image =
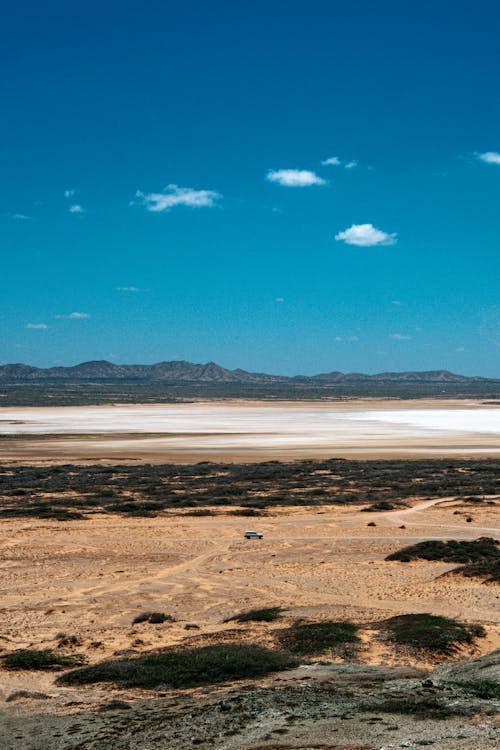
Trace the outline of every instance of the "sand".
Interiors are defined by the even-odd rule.
[[[12,462],[129,461],[138,460],[155,462],[238,461],[316,457],[349,457],[500,456],[500,408],[475,401],[410,401],[361,400],[348,402],[214,402],[171,405],[141,405],[66,407],[0,408],[0,462]]]
[[[288,608],[287,618],[350,618],[367,623],[404,612],[430,612],[488,624],[489,635],[478,644],[483,653],[500,644],[500,615],[498,587],[458,576],[438,577],[455,565],[428,562],[398,563],[383,561],[387,554],[407,544],[434,538],[472,539],[481,536],[500,536],[497,506],[474,507],[472,523],[465,523],[465,515],[453,515],[457,502],[420,501],[412,508],[392,512],[367,514],[357,510],[332,507],[275,510],[267,517],[248,519],[227,515],[195,517],[180,514],[150,519],[98,516],[86,521],[63,522],[19,519],[3,521],[0,561],[2,576],[1,646],[9,650],[28,646],[53,647],[58,633],[76,634],[91,661],[132,646],[138,637],[143,641],[138,650],[180,642],[186,637],[185,623],[198,624],[200,634],[211,634],[235,625],[222,625],[224,618],[251,607],[280,605]],[[176,624],[130,626],[134,616],[143,611],[163,611],[176,617]],[[244,530],[255,527],[265,535],[262,541],[245,541]],[[375,640],[365,660],[379,662],[382,656]],[[19,680],[18,676],[2,674],[2,681]],[[384,652],[383,659],[398,662],[398,657]],[[368,521],[376,521],[376,527],[367,527]]]
[[[426,611],[484,625],[487,635],[456,656],[480,656],[500,647],[499,587],[446,573],[456,565],[436,562],[387,562],[384,557],[403,546],[430,539],[475,539],[481,536],[499,537],[498,504],[465,505],[452,497],[430,500],[414,497],[409,508],[368,514],[351,507],[328,506],[272,508],[265,517],[241,518],[214,507],[212,516],[190,516],[187,511],[168,511],[155,519],[96,514],[84,520],[5,519],[0,532],[0,653],[26,648],[50,648],[81,653],[92,663],[125,653],[132,655],[178,644],[191,646],[236,639],[273,646],[276,631],[300,619],[350,619],[360,624],[362,645],[354,664],[341,664],[342,656],[327,652],[325,661],[253,683],[154,693],[105,685],[70,687],[56,686],[54,672],[0,672],[0,746],[9,750],[66,750],[70,747],[125,750],[176,749],[204,736],[217,737],[202,745],[227,750],[286,747],[413,747],[425,740],[444,750],[492,750],[498,739],[495,717],[455,718],[445,722],[420,721],[399,715],[372,725],[351,706],[338,707],[343,695],[355,695],[364,681],[358,702],[372,697],[374,674],[386,676],[388,696],[397,688],[413,695],[435,664],[430,654],[424,658],[393,645],[381,636],[376,623],[392,615]],[[228,460],[338,456],[498,456],[500,449],[500,410],[473,402],[360,402],[271,404],[241,403],[0,410],[0,462],[35,463]],[[222,621],[238,612],[261,606],[284,606],[283,618],[276,623],[240,625]],[[166,612],[176,618],[174,623],[131,625],[135,616],[144,611]],[[130,702],[129,710],[100,713],[96,709],[117,696]],[[276,745],[274,732],[287,732],[293,715],[293,745]],[[264,533],[263,540],[246,541],[242,534],[250,527]],[[220,702],[236,699],[240,708],[221,714]],[[231,721],[244,713],[246,728],[233,731]],[[43,695],[22,698],[17,691]]]

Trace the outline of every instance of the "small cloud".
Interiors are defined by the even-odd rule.
[[[413,337],[411,335],[401,334],[399,333],[389,334],[389,338],[396,340],[402,341],[405,340],[411,340]]]
[[[73,197],[73,196],[79,192],[78,189],[68,189],[64,190],[64,197],[69,198]]]
[[[147,288],[141,288],[133,286],[117,286],[116,290],[121,292],[138,293],[148,292],[151,291]]]
[[[27,323],[25,327],[26,329],[37,330],[44,330],[48,329],[48,325],[44,323]]]
[[[336,336],[334,339],[335,342],[355,342],[359,341],[359,337],[355,335],[344,337]]]
[[[342,166],[346,169],[352,169],[359,165],[357,160],[353,160],[345,162],[338,157],[334,156],[326,159],[320,163],[324,166]]]
[[[168,211],[173,208],[179,206],[184,206],[192,208],[199,208],[206,207],[211,208],[216,206],[218,201],[222,199],[222,195],[215,191],[209,190],[198,190],[190,188],[182,188],[175,184],[170,184],[160,193],[149,193],[145,194],[138,190],[135,195],[136,200],[132,201],[130,205],[141,204],[150,212],[159,212]]]
[[[288,169],[282,169],[278,170],[269,170],[266,176],[266,180],[287,187],[305,187],[317,185],[325,185],[326,181],[313,172],[308,170]]]
[[[345,242],[346,244],[367,247],[369,246],[392,245],[397,242],[397,233],[388,233],[376,228],[371,223],[358,225],[354,224],[349,228],[335,235],[335,240]]]
[[[80,205],[78,204],[74,204],[69,207],[68,211],[73,214],[81,214],[85,213],[85,209]]]
[[[342,163],[338,156],[332,156],[322,161],[321,164],[325,166],[340,166]]]
[[[401,306],[402,304],[402,302],[398,300],[393,300],[392,299],[391,304],[397,306]]]
[[[465,347],[461,346],[454,349],[456,350],[454,351],[459,352],[463,352],[465,351]]]
[[[73,312],[69,314],[61,314],[54,316],[58,319],[62,319],[79,320],[88,319],[92,316],[88,313],[80,312]]]
[[[283,303],[285,301],[283,297],[278,297],[274,300],[278,303]]]
[[[12,218],[16,220],[29,220],[32,218],[31,217],[22,213],[14,213],[13,215],[12,213]]]
[[[491,151],[481,153],[477,153],[476,156],[478,159],[486,163],[491,164],[500,165],[500,153]]]

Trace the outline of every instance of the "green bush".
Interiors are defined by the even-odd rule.
[[[314,623],[296,623],[291,627],[281,633],[279,639],[282,646],[293,653],[308,655],[316,655],[332,648],[337,648],[360,641],[357,635],[358,626],[348,621],[341,621],[335,622],[327,621]]]
[[[60,684],[84,684],[102,682],[111,682],[124,687],[154,688],[160,684],[175,688],[186,688],[219,683],[231,680],[258,678],[274,671],[278,671],[294,667],[298,664],[290,655],[255,645],[226,644],[209,646],[183,651],[172,651],[145,655],[140,657],[105,661],[98,664],[69,672],[57,679]]]
[[[66,655],[58,654],[49,649],[43,650],[23,650],[15,651],[0,657],[3,661],[4,667],[11,670],[45,670],[58,669],[78,666],[84,664],[86,660],[84,656],[79,654]]]
[[[444,654],[452,654],[461,644],[470,644],[478,637],[482,637],[486,634],[481,625],[468,625],[449,618],[423,613],[421,614],[410,614],[402,615],[391,618],[384,623],[391,635],[392,640],[400,644]]]
[[[228,618],[223,621],[225,623],[233,621],[239,622],[241,623],[253,621],[258,622],[270,622],[279,618],[284,610],[282,607],[276,606],[277,607],[272,607],[250,610]]]
[[[425,541],[402,549],[389,555],[385,559],[389,561],[397,560],[404,561],[419,559],[466,564],[472,563],[487,559],[500,559],[500,544],[497,540],[487,537],[482,537],[473,541],[459,541],[455,540],[443,541],[437,540]]]
[[[461,566],[449,572],[456,574],[460,574],[466,577],[475,577],[484,579],[484,583],[500,583],[500,541],[485,536],[473,541],[459,541],[455,540],[445,541],[434,540],[422,542],[402,549],[389,555],[386,560],[391,561],[395,560],[403,562],[408,562],[416,559],[460,563]]]
[[[475,679],[477,680],[455,681],[451,684],[458,687],[468,694],[481,699],[500,699],[500,682],[489,679]]]

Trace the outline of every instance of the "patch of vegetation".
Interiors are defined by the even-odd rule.
[[[500,459],[468,460],[368,460],[327,459],[311,461],[268,461],[250,464],[202,462],[190,465],[169,464],[157,465],[76,466],[20,466],[0,467],[0,517],[22,517],[67,520],[78,519],[96,513],[118,513],[125,516],[155,517],[169,510],[189,509],[195,514],[230,511],[243,517],[261,514],[274,507],[292,506],[353,505],[369,506],[374,510],[383,510],[401,506],[409,498],[441,498],[446,495],[469,499],[473,494],[484,496],[500,494]]]
[[[496,558],[491,560],[484,560],[457,568],[451,571],[452,574],[459,574],[468,577],[483,578],[483,583],[488,584],[492,583],[496,584],[500,584],[500,558]]]
[[[422,542],[405,548],[389,555],[386,559],[390,561],[395,560],[406,562],[417,559],[447,562],[459,563],[463,565],[449,572],[456,574],[460,574],[467,577],[485,578],[485,583],[500,583],[500,542],[494,538],[486,537],[481,537],[473,541],[460,541],[454,540],[444,541],[434,540]]]
[[[431,561],[439,561],[466,564],[486,559],[496,558],[500,559],[500,541],[485,536],[473,541],[459,541],[455,540],[443,541],[437,540],[425,541],[402,549],[387,556],[386,560],[410,561],[417,559],[423,559]]]
[[[411,715],[421,719],[446,719],[453,715],[452,709],[438,699],[433,697],[419,698],[421,697],[394,697],[378,703],[361,704],[360,710],[366,712],[372,712],[389,713]]]
[[[101,682],[111,682],[124,687],[133,687],[154,688],[160,684],[175,688],[186,688],[219,683],[233,680],[259,678],[271,672],[287,669],[297,666],[297,662],[288,654],[255,645],[235,644],[214,645],[183,651],[171,651],[146,655],[135,658],[127,658],[106,661],[66,673],[57,680],[61,684],[85,684]]]
[[[364,513],[365,512],[391,511],[398,507],[392,503],[388,501],[383,500],[375,503],[367,507],[362,509]]]
[[[79,654],[64,655],[56,653],[49,648],[44,650],[19,650],[1,656],[4,667],[11,670],[49,670],[67,668],[78,666],[84,664],[86,660],[84,656]]]
[[[481,699],[500,699],[500,682],[490,679],[478,679],[474,680],[456,681],[450,683],[461,689],[468,694]]]
[[[387,620],[384,624],[389,631],[393,641],[400,644],[445,655],[453,654],[462,644],[472,644],[477,637],[484,637],[486,633],[482,626],[474,624],[470,625],[462,623],[450,618],[425,613],[396,616]]]
[[[296,623],[280,634],[279,641],[282,646],[293,653],[305,655],[317,655],[329,649],[334,649],[359,642],[357,634],[358,626],[348,621],[326,621],[314,623]]]
[[[257,609],[253,609],[225,619],[223,623],[234,621],[242,623],[251,621],[256,622],[270,622],[278,619],[284,610],[281,606],[275,606],[277,607],[272,607]]]
[[[141,623],[146,622],[153,624],[161,624],[165,622],[175,622],[175,618],[170,615],[164,613],[158,612],[143,612],[135,617],[132,622],[132,624],[137,624]]]

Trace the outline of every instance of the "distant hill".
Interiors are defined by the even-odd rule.
[[[457,384],[498,382],[498,380],[485,378],[477,376],[469,377],[442,370],[418,372],[387,372],[371,375],[360,373],[343,373],[336,371],[310,376],[299,376],[292,377],[248,372],[241,369],[230,370],[222,367],[213,362],[205,364],[196,364],[185,361],[162,362],[151,365],[117,365],[104,360],[86,362],[69,367],[38,368],[23,364],[8,364],[0,366],[0,383],[36,382],[57,380],[72,381],[100,381],[123,380],[160,381],[171,383],[234,383],[249,384],[286,383],[306,383],[322,385],[338,383],[457,383]]]

